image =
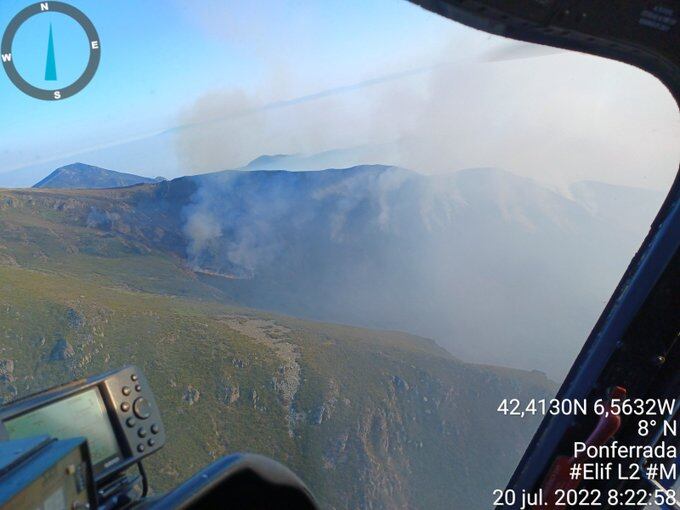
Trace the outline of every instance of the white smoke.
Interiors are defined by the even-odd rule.
[[[300,96],[277,94],[271,83],[266,91],[217,91],[204,97],[182,115],[182,123],[190,125],[177,134],[177,150],[184,167],[195,173],[239,167],[264,154],[311,154],[343,148],[375,146],[369,163],[394,165],[430,173],[480,166],[503,168],[562,190],[581,179],[667,190],[677,170],[680,153],[676,141],[680,134],[680,124],[673,99],[656,79],[630,66],[573,53],[563,53],[533,58],[535,52],[512,49],[507,52],[491,53],[485,61],[447,64],[361,82],[314,95]],[[291,100],[271,102],[274,97]],[[349,159],[346,166],[359,162]]]

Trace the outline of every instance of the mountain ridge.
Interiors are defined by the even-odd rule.
[[[57,168],[47,176],[32,186],[33,188],[88,189],[99,189],[123,187],[141,184],[147,184],[157,182],[160,178],[153,179],[132,174],[115,171],[81,163],[74,163]]]

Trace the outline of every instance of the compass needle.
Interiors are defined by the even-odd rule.
[[[45,81],[56,81],[57,79],[56,63],[54,49],[53,35],[52,24],[50,24],[48,44],[47,56],[45,72]]]

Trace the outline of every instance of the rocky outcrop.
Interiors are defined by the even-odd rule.
[[[272,387],[286,412],[289,436],[294,437],[298,415],[295,399],[300,387],[300,378],[301,368],[299,362],[301,351],[298,345],[290,341],[292,331],[271,321],[253,318],[240,315],[234,315],[223,318],[230,328],[261,344],[265,345],[272,349],[281,362],[271,380]],[[254,389],[251,396],[253,407],[257,407],[257,395]]]
[[[234,367],[242,369],[246,367],[247,366],[247,362],[241,359],[237,358],[233,358],[232,360],[232,364]]]
[[[9,383],[13,383],[16,379],[14,375],[14,361],[11,359],[0,359],[0,382]]]
[[[49,357],[49,361],[64,361],[72,359],[75,355],[75,351],[72,345],[66,340],[62,338],[57,341],[52,350]]]
[[[3,265],[13,267],[19,267],[19,265],[17,261],[13,256],[6,253],[4,253],[0,251],[0,265]]]
[[[396,390],[400,393],[408,392],[410,389],[410,387],[407,381],[396,375],[392,377],[392,382]]]
[[[73,308],[69,308],[66,314],[67,322],[69,327],[77,330],[82,328],[85,324],[85,320],[83,316]]]
[[[0,404],[12,400],[17,396],[18,390],[14,383],[17,381],[14,372],[14,360],[7,358],[0,359]]]
[[[201,397],[200,391],[192,385],[190,383],[185,389],[182,399],[190,405],[193,405],[199,401]]]
[[[309,413],[310,423],[313,425],[319,425],[331,419],[338,401],[340,392],[336,381],[331,378],[328,382],[328,387],[325,393],[323,402]]]
[[[225,386],[223,395],[222,400],[224,403],[230,405],[236,403],[240,398],[240,389],[238,385],[233,386]]]

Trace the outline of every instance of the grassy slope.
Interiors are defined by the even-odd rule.
[[[74,225],[54,200],[55,195],[80,198],[77,192],[57,194],[0,191],[0,359],[14,360],[17,392],[23,394],[72,378],[131,363],[143,366],[159,398],[170,439],[167,448],[149,460],[154,487],[166,488],[222,454],[245,450],[263,453],[287,463],[303,477],[327,508],[393,507],[451,508],[487,508],[486,492],[506,481],[536,423],[502,419],[494,411],[502,396],[546,396],[554,386],[539,374],[469,365],[455,359],[429,341],[403,334],[303,321],[224,305],[224,297],[183,268],[181,260],[122,234]],[[63,361],[49,361],[51,351],[58,340],[65,339],[74,347],[75,355]],[[225,402],[225,389],[238,386],[240,395],[233,403]],[[189,386],[200,390],[200,399],[192,404],[184,398]],[[291,407],[282,390],[291,380],[295,389]],[[97,200],[106,200],[104,192],[92,195]]]

